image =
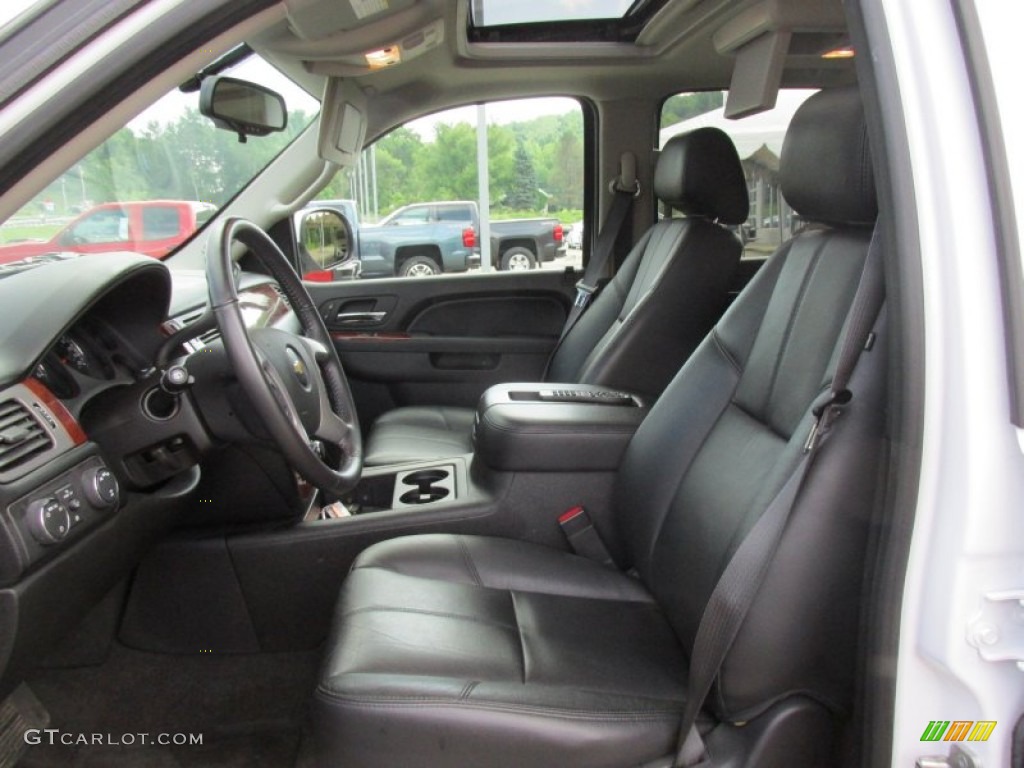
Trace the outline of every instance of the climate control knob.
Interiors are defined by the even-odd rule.
[[[116,478],[108,468],[102,466],[87,470],[82,477],[82,484],[84,492],[89,502],[94,506],[101,509],[112,507],[117,504],[119,496],[119,488]]]
[[[27,520],[29,529],[32,535],[40,544],[47,545],[57,543],[66,537],[70,528],[70,518],[67,509],[52,496],[31,502],[27,511]]]

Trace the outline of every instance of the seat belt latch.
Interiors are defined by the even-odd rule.
[[[574,553],[610,567],[614,567],[614,561],[585,509],[581,506],[574,506],[558,517],[558,521]]]
[[[579,280],[576,285],[577,294],[574,301],[575,306],[582,310],[588,305],[591,299],[598,289],[598,287],[585,284],[583,280]]]

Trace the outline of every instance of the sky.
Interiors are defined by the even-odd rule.
[[[319,110],[319,105],[315,99],[258,56],[252,56],[230,70],[230,76],[254,82],[277,91],[284,97],[287,108],[290,112],[300,108],[310,117]],[[142,129],[151,122],[165,123],[174,122],[187,108],[198,109],[198,93],[183,93],[173,90],[144,111],[128,124],[134,129]]]
[[[530,120],[543,115],[561,114],[580,109],[579,102],[573,99],[564,97],[545,97],[540,98],[495,102],[486,105],[486,119],[489,124],[505,124]],[[450,125],[462,122],[468,123],[475,126],[477,121],[477,106],[467,106],[433,114],[410,122],[407,126],[417,133],[426,141],[433,141],[435,134],[435,126],[439,123]]]
[[[476,23],[488,26],[523,22],[579,19],[620,18],[633,3],[633,0],[519,0],[513,3],[506,0],[473,0],[472,5],[482,11],[482,19],[475,18]]]

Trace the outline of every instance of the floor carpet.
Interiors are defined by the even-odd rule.
[[[64,739],[92,739],[95,733],[116,745],[50,745],[45,743],[29,746],[18,765],[27,768],[70,766],[77,768],[183,768],[187,766],[276,768],[308,762],[302,747],[302,732],[320,658],[320,652],[270,654],[173,656],[135,651],[117,645],[102,666],[44,671],[29,683],[33,691],[51,715],[51,728],[59,729]],[[140,745],[140,733],[156,739],[158,734],[202,734],[202,745]]]

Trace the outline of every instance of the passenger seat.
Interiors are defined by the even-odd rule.
[[[767,537],[759,523],[778,506],[790,506],[767,566],[752,582],[757,591],[734,634],[717,642],[725,651],[708,696],[698,690],[703,711],[697,722],[712,766],[835,766],[833,736],[853,707],[866,552],[886,449],[887,334],[882,296],[869,289],[880,282],[883,253],[871,239],[877,208],[866,126],[857,89],[852,87],[816,93],[794,115],[781,155],[781,184],[787,200],[813,226],[802,230],[771,257],[676,376],[631,440],[616,479],[612,500],[615,527],[601,532],[622,546],[621,570],[529,541],[449,533],[403,536],[376,544],[360,554],[343,586],[314,704],[314,733],[323,765],[506,768],[610,768],[671,763],[691,687],[688,682],[705,613],[728,565],[747,543]],[[776,504],[793,482],[798,490],[786,505]],[[844,403],[838,411],[822,410],[827,402]],[[847,338],[847,323],[863,332]],[[832,399],[837,382],[845,398]]]
[[[657,222],[633,249],[613,280],[604,288],[556,348],[548,366],[547,381],[594,384],[629,390],[655,400],[722,313],[743,247],[726,225],[741,225],[748,217],[749,203],[744,173],[732,140],[717,128],[702,128],[672,138],[661,151],[655,171],[654,192],[660,200],[686,215]],[[368,437],[365,464],[381,465],[454,456],[470,453],[474,409],[436,406],[401,407],[378,417]]]

